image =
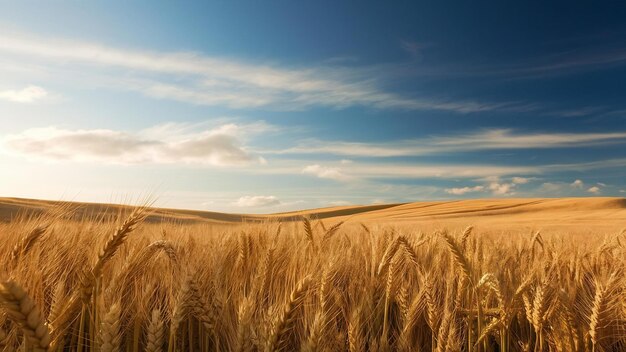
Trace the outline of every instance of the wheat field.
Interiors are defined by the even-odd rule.
[[[21,216],[0,225],[0,351],[465,351],[626,351],[625,233],[607,233],[603,236],[571,236],[555,233],[513,231],[507,236],[484,233],[472,229],[450,230],[409,225],[366,225],[357,221],[318,220],[306,217],[289,222],[267,221],[236,225],[195,224],[144,221],[150,210],[143,208],[113,216],[69,216],[70,210],[63,208],[33,216]]]

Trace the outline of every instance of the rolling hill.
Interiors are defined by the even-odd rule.
[[[446,201],[433,201],[393,204],[333,207],[263,215],[237,214],[192,210],[153,208],[148,222],[168,221],[186,223],[204,223],[231,224],[272,220],[281,221],[296,221],[305,216],[329,222],[346,221],[350,223],[384,224],[388,225],[409,224],[427,228],[440,227],[453,228],[471,225],[485,229],[505,231],[514,227],[518,230],[546,229],[577,232],[602,233],[609,231],[619,231],[626,226],[626,198],[594,197],[592,198],[563,198],[489,199]],[[0,198],[0,221],[7,221],[21,214],[36,214],[60,205],[74,208],[77,217],[88,216],[113,216],[130,207],[112,204],[59,202],[14,198]]]

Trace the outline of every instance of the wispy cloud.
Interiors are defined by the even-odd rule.
[[[281,167],[279,162],[275,162],[272,167],[259,172],[280,173],[302,173],[314,175],[318,177],[339,180],[354,179],[352,180],[367,179],[468,179],[484,178],[494,176],[508,176],[518,174],[532,175],[542,173],[542,166],[506,166],[475,164],[430,164],[410,165],[399,163],[363,163],[353,164],[348,167],[339,168],[331,166],[326,166],[319,164],[309,165],[302,169],[296,169],[288,167]]]
[[[136,133],[104,129],[84,130],[70,130],[53,127],[30,129],[18,134],[6,136],[2,142],[9,152],[50,160],[60,160],[90,162],[121,163],[171,163],[204,164],[218,166],[226,166],[247,165],[259,160],[249,153],[241,146],[239,126],[234,124],[228,124],[210,129],[185,134],[184,129],[171,129],[168,136],[158,132],[164,128],[159,126]]]
[[[455,188],[451,188],[445,189],[445,192],[449,194],[456,195],[463,195],[467,193],[478,192],[480,192],[484,190],[484,186],[477,186],[469,187],[465,187]]]
[[[488,150],[568,148],[605,145],[619,143],[626,143],[626,132],[584,133],[522,133],[509,129],[491,129],[482,131],[451,135],[436,136],[395,142],[375,143],[312,140],[306,141],[295,147],[286,149],[266,152],[280,154],[306,154],[319,153],[350,156],[377,157],[414,156],[441,153]]]
[[[586,185],[581,179],[577,179],[571,183],[565,182],[549,182],[543,183],[541,187],[537,190],[539,194],[548,194],[561,196],[568,195],[580,195],[585,193],[583,192],[594,194],[602,194],[603,188],[610,187],[604,183],[598,182],[594,185]]]
[[[486,102],[443,97],[408,97],[385,90],[375,77],[360,70],[343,67],[321,65],[309,67],[280,67],[275,64],[253,64],[242,61],[190,52],[159,52],[118,48],[95,43],[40,37],[19,33],[8,33],[0,38],[0,52],[17,60],[42,61],[48,65],[55,64],[62,66],[71,62],[73,71],[80,71],[87,75],[98,70],[98,75],[110,77],[109,84],[140,92],[147,96],[162,99],[170,99],[201,105],[223,105],[233,108],[267,107],[274,109],[299,109],[311,106],[326,106],[339,108],[359,105],[383,109],[388,108],[414,110],[438,110],[468,113],[502,109],[519,109],[520,102]]]
[[[495,196],[496,195],[510,195],[514,194],[514,190],[517,184],[513,183],[505,183],[493,182],[489,184],[489,188]]]
[[[273,196],[242,196],[232,204],[238,207],[266,207],[280,205],[281,203],[277,197]]]
[[[570,51],[561,53],[553,54],[543,58],[536,59],[535,62],[524,63],[506,68],[502,68],[500,73],[510,76],[520,76],[530,78],[536,78],[548,76],[557,75],[586,70],[605,69],[617,65],[622,65],[626,63],[626,51],[621,48],[589,48],[585,50],[577,50],[575,54]],[[495,69],[494,74],[499,72]]]
[[[338,168],[323,166],[317,164],[309,165],[305,167],[302,171],[303,174],[310,174],[320,178],[331,179],[341,181],[347,181],[353,178],[345,174]]]
[[[512,166],[508,165],[459,163],[430,163],[410,164],[399,162],[389,162],[365,161],[351,164],[329,163],[319,162],[302,166],[302,161],[273,159],[270,167],[260,169],[256,168],[251,172],[267,174],[309,174],[324,178],[340,180],[349,179],[353,181],[364,180],[393,179],[456,179],[475,180],[483,182],[484,190],[502,194],[509,193],[521,185],[526,184],[540,175],[552,175],[556,173],[564,173],[579,172],[583,170],[596,170],[626,167],[626,159],[609,159],[586,162],[566,164],[520,165]],[[578,182],[573,182],[572,187],[578,186]],[[471,184],[470,188],[476,186]],[[526,175],[521,177],[516,175]]]
[[[45,89],[38,86],[31,85],[21,89],[17,89],[0,90],[0,100],[6,100],[11,102],[20,103],[32,103],[43,99],[47,97],[48,93]]]
[[[583,188],[584,184],[582,180],[578,179],[577,179],[571,183],[570,186],[576,188]]]
[[[483,185],[468,186],[456,188],[449,188],[445,189],[446,193],[454,195],[463,195],[468,193],[483,192],[489,192],[493,195],[498,196],[507,196],[515,194],[517,186],[521,184],[525,184],[529,182],[529,178],[526,178],[517,176],[510,178],[510,182],[502,181],[498,175],[488,176],[482,179],[487,183]]]
[[[601,190],[598,186],[593,186],[589,188],[588,187],[587,192],[594,194],[598,194],[602,191]]]
[[[530,180],[529,178],[521,177],[513,177],[511,181],[515,184],[527,184]]]
[[[581,171],[602,169],[617,168],[626,167],[626,158],[614,158],[612,159],[603,159],[594,161],[574,163],[562,164],[556,164],[542,166],[546,172],[576,171]]]
[[[515,79],[539,79],[591,71],[596,70],[606,70],[626,64],[626,51],[621,43],[607,43],[605,37],[598,45],[578,43],[572,48],[558,51],[549,52],[539,56],[525,57],[515,61],[504,62],[500,61],[480,65],[454,64],[440,65],[423,68],[416,73],[429,76],[452,77],[480,77],[484,79],[491,77],[504,78],[508,80]]]

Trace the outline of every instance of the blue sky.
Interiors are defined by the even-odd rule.
[[[88,201],[124,201],[149,193],[158,197],[157,205],[234,212],[272,212],[323,206],[445,199],[502,197],[621,196],[626,193],[626,101],[626,5],[559,2],[434,2],[244,1],[187,3],[143,1],[125,2],[0,1],[0,195]]]

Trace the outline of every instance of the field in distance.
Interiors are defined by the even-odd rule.
[[[283,221],[299,221],[304,216],[331,222],[344,221],[358,223],[388,225],[417,225],[432,229],[441,228],[454,229],[463,228],[470,225],[476,229],[490,232],[527,231],[533,230],[596,233],[603,234],[613,231],[618,231],[626,227],[626,199],[614,197],[592,197],[588,198],[538,198],[459,200],[455,201],[429,201],[406,203],[356,206],[341,206],[262,215],[242,214],[234,214],[206,211],[157,208],[152,209],[148,218],[149,223],[162,221],[182,223],[237,224],[244,222]],[[58,206],[60,202],[13,198],[0,198],[0,221],[9,221],[19,213],[36,213]],[[77,215],[100,216],[106,214],[116,217],[120,211],[128,211],[131,207],[112,204],[86,203],[67,203],[75,207]]]

